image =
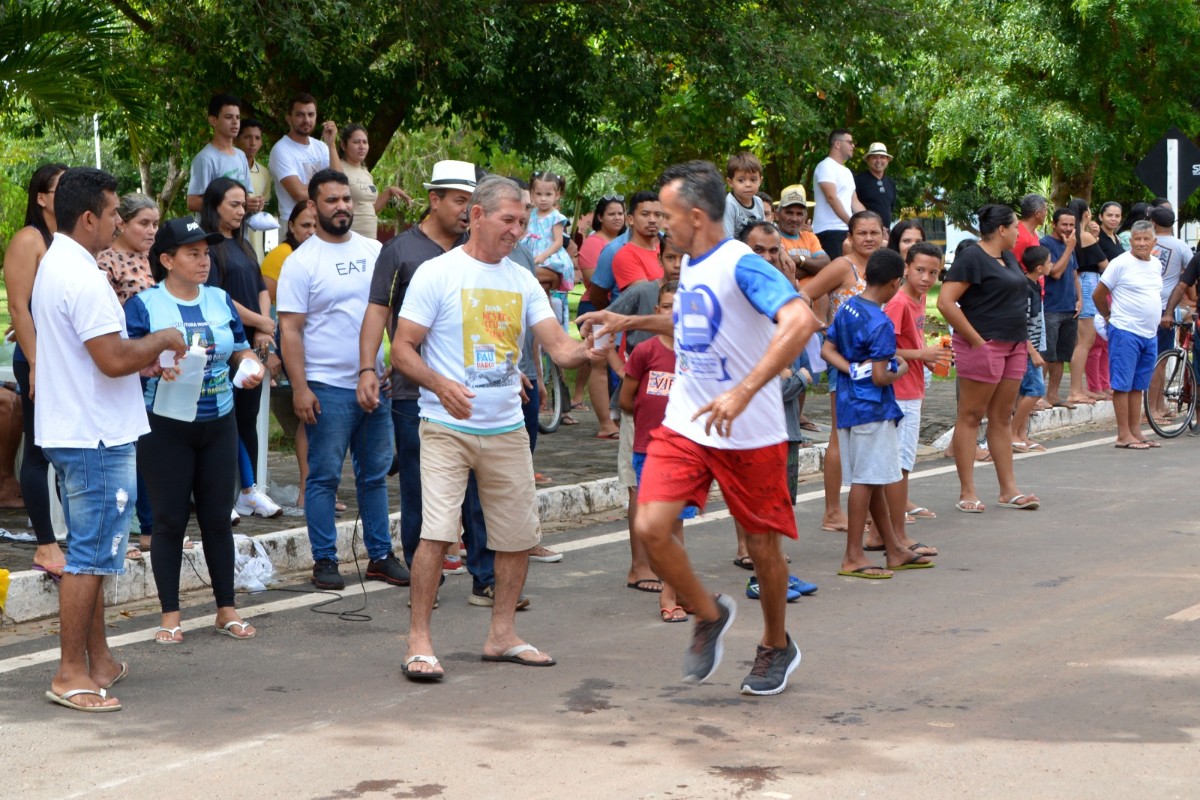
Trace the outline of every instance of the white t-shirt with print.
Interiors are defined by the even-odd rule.
[[[306,315],[304,328],[305,372],[308,381],[354,390],[358,383],[358,340],[367,304],[373,270],[381,248],[381,243],[351,232],[349,241],[336,243],[312,236],[286,258],[281,269],[277,290],[277,310],[282,313],[301,313]],[[382,348],[376,362],[381,366]]]
[[[269,159],[269,169],[274,181],[276,194],[278,198],[280,224],[285,226],[296,203],[282,184],[282,179],[291,176],[297,177],[304,186],[308,184],[312,176],[317,172],[329,166],[329,156],[328,147],[320,140],[309,137],[307,146],[297,143],[288,136],[283,136],[272,148]]]
[[[448,425],[477,430],[494,430],[522,423],[520,355],[525,330],[546,319],[554,319],[554,313],[544,291],[530,272],[507,257],[495,265],[472,259],[461,246],[423,264],[411,281],[399,316],[429,329],[421,347],[422,357],[432,370],[473,390],[471,418],[464,420],[455,419],[445,410],[435,393],[422,386],[419,404],[422,417]]]
[[[1155,337],[1161,318],[1160,296],[1163,285],[1160,262],[1156,259],[1140,260],[1131,252],[1127,252],[1110,261],[1107,267],[1101,275],[1099,280],[1111,291],[1111,314],[1108,321],[1109,326],[1144,338]]]
[[[851,214],[852,200],[855,190],[854,174],[846,167],[830,157],[826,157],[816,167],[813,178],[813,197],[815,204],[812,222],[812,229],[815,234],[830,230],[848,230],[848,224],[834,212],[819,184],[824,183],[834,183],[836,194],[844,210]]]
[[[127,339],[124,311],[104,272],[98,268],[95,258],[72,238],[58,233],[40,263],[33,288],[31,308],[37,329],[36,366],[35,443],[41,447],[94,449],[101,443],[109,447],[131,443],[150,430],[137,373],[114,378],[103,375],[89,354],[85,342],[114,332]]]

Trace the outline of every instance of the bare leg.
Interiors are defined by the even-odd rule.
[[[528,566],[528,550],[513,552],[495,552],[495,599],[488,636],[482,652],[486,655],[498,656],[513,647],[526,643],[516,635],[514,624],[517,603],[526,578]],[[553,660],[549,654],[525,652],[518,656],[523,660],[537,662]]]
[[[906,509],[908,505],[908,493],[909,471],[902,469],[902,479],[884,487],[884,494],[890,514],[891,527],[897,542],[901,548],[907,550],[917,543],[907,535],[906,519],[907,513]],[[880,543],[886,545],[886,541],[881,535],[880,527],[875,525],[876,536],[880,537]],[[936,551],[932,550],[928,555],[936,555]]]
[[[1013,442],[1022,445],[1029,441],[1028,429],[1030,416],[1039,399],[1032,396],[1023,396],[1018,398],[1015,412],[1010,427]]]
[[[901,525],[899,529],[893,527],[893,516],[890,510],[886,486],[872,486],[871,490],[869,510],[886,550],[886,559],[889,569],[909,563],[916,562],[923,563],[928,560],[910,550],[900,538],[903,534],[903,515],[901,515]]]
[[[659,596],[660,610],[674,609],[678,606],[687,606],[687,601],[675,591],[673,587],[664,582],[662,591]],[[678,519],[674,523],[672,530],[672,535],[676,540],[680,546],[684,546],[683,521]]]
[[[306,429],[302,423],[298,428],[295,440],[295,450],[299,471],[299,480],[297,505],[303,508],[304,502],[306,481],[308,476],[308,446]]]
[[[750,554],[756,566],[756,573],[760,588],[760,601],[764,622],[764,630],[761,646],[777,649],[786,648],[786,602],[788,577],[778,533],[748,534],[747,543]]]
[[[60,588],[60,665],[51,685],[51,690],[60,695],[74,689],[99,690],[100,686],[91,676],[89,657],[98,670],[115,677],[120,668],[114,665],[105,637],[101,576],[67,574],[63,576]],[[79,706],[119,705],[119,700],[110,696],[106,700],[94,695],[80,695],[71,700]]]
[[[825,501],[825,510],[821,525],[823,529],[836,530],[846,530],[847,518],[841,509],[840,499],[842,478],[840,452],[837,429],[835,393],[831,393],[830,397],[832,425],[828,445],[826,450],[823,470]]]
[[[872,574],[890,574],[885,570],[875,566],[868,560],[863,549],[863,532],[871,500],[871,493],[875,487],[862,484],[851,484],[847,505],[848,529],[846,539],[847,543],[841,567],[843,571],[859,570],[865,567],[871,568]]]
[[[692,570],[685,547],[672,535],[673,526],[684,506],[684,501],[671,502],[653,502],[640,505],[635,520],[634,535],[640,539],[646,548],[652,568],[667,583],[688,601],[697,617],[706,621],[715,621],[719,616],[715,600]]]
[[[739,560],[749,555],[747,540],[747,535],[741,525],[735,521],[736,547],[735,558]]]
[[[634,526],[638,508],[636,488],[629,488],[628,493],[627,520],[630,533],[631,564],[627,577],[627,584],[634,583],[644,580],[659,581],[658,577],[650,566],[649,557],[644,544],[634,533]]]
[[[415,552],[411,567],[410,604],[410,630],[405,660],[414,655],[434,655],[430,627],[430,621],[440,579],[443,560],[451,543],[422,539]],[[408,668],[410,672],[441,672],[441,668],[422,662],[413,662]],[[496,574],[499,581],[500,553],[496,555]]]
[[[952,444],[960,486],[960,501],[979,501],[974,479],[974,461],[979,427],[997,387],[993,384],[984,383],[960,377],[958,409]],[[1002,422],[988,425],[989,431],[998,427],[1007,427],[1002,421],[1007,420],[1011,412],[1011,406],[998,419]]]
[[[598,422],[600,435],[609,435],[620,432],[616,423],[612,420],[609,406],[610,400],[608,381],[608,369],[599,367],[592,370],[588,382],[588,389],[592,410]]]
[[[572,406],[584,403],[584,392],[589,382],[591,371],[590,361],[577,368],[574,390],[572,397]]]
[[[1130,392],[1113,391],[1113,401],[1117,427],[1117,444],[1126,444],[1136,440],[1132,431],[1140,426],[1140,416],[1135,418],[1131,427],[1129,416],[1129,411],[1131,406],[1135,408],[1135,414],[1140,414],[1140,404],[1133,406]]]
[[[1006,501],[1021,493],[1016,484],[1013,465],[1012,434],[1010,424],[1010,415],[1019,385],[1019,381],[1014,379],[1002,379],[996,387],[988,407],[988,417],[996,423],[989,424],[987,429],[988,443],[999,484],[1001,501]],[[1031,500],[1038,499],[1033,495],[1026,495]]]
[[[1143,404],[1143,392],[1135,390],[1128,393],[1128,401],[1129,405],[1126,415],[1126,421],[1130,434],[1136,441],[1143,442],[1149,441],[1142,431],[1140,410]]]
[[[1058,404],[1062,402],[1060,394],[1060,389],[1064,368],[1063,362],[1048,362],[1047,391],[1047,398],[1051,403]]]
[[[1077,331],[1077,342],[1070,361],[1070,370],[1068,402],[1092,404],[1096,401],[1088,392],[1085,379],[1088,357],[1096,338],[1096,333],[1092,318],[1083,318],[1078,320]]]
[[[24,504],[15,470],[15,462],[23,431],[23,416],[19,399],[15,393],[10,391],[0,391],[0,508],[23,508]]]

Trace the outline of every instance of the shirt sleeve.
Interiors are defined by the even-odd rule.
[[[625,377],[635,381],[640,381],[644,373],[647,350],[647,345],[653,342],[652,338],[637,345],[632,351],[625,362],[623,369]]]
[[[878,324],[872,332],[870,340],[867,344],[867,350],[870,361],[887,361],[896,355],[896,337],[891,324]]]
[[[409,320],[426,328],[432,328],[439,315],[440,299],[434,270],[423,269],[416,271],[409,285],[401,308],[398,313],[399,317]]]
[[[224,299],[230,313],[230,321],[229,326],[233,334],[234,343],[233,348],[233,352],[249,349],[249,345],[242,322],[230,296],[226,292]]]
[[[623,291],[631,283],[643,278],[641,266],[634,254],[628,250],[628,245],[618,252],[612,262],[612,273],[616,286]]]
[[[1191,259],[1181,274],[1179,281],[1188,286],[1195,286],[1200,275],[1200,253]]]
[[[1099,282],[1105,286],[1111,291],[1119,284],[1124,265],[1123,260],[1113,260],[1108,266],[1100,275]],[[1192,267],[1189,263],[1189,269]]]
[[[898,300],[895,302],[889,302],[884,306],[883,311],[892,322],[894,331],[898,335],[905,329],[908,316],[908,304]],[[899,298],[899,294],[895,297]]]
[[[368,298],[368,303],[390,307],[392,303],[395,278],[399,268],[399,260],[398,251],[401,245],[389,243],[381,252],[374,267]]]
[[[947,272],[945,280],[949,282],[959,282],[971,284],[978,284],[981,280],[981,273],[978,262],[973,251],[979,246],[964,251],[960,256],[955,258]]]
[[[193,159],[190,166],[188,195],[203,195],[210,180],[210,162],[203,148]]]
[[[725,205],[723,223],[726,237],[730,238],[734,238],[737,232],[735,228],[737,220],[737,211],[735,207],[736,201],[731,194],[727,194],[725,200]]]
[[[535,278],[529,273],[523,269],[519,269],[523,291],[526,299],[525,328],[529,329],[547,319],[558,319],[545,292]]]
[[[63,305],[80,340],[85,342],[97,337],[122,331],[124,322],[122,309],[105,275],[96,270],[97,283],[93,284],[90,280],[83,282],[83,285],[70,288],[65,294]],[[103,286],[103,295],[96,290],[99,286]]]
[[[836,185],[837,180],[829,175],[830,162],[828,158],[823,160],[815,167],[813,179],[815,189],[819,183],[832,183]]]
[[[126,327],[129,338],[133,339],[142,338],[151,333],[149,314],[142,299],[138,296],[134,296],[127,301],[124,307],[124,311],[126,319]]]
[[[615,286],[613,271],[613,261],[622,244],[617,244],[618,239],[603,248],[597,260],[595,269],[592,278],[592,283],[610,292]]]
[[[269,170],[273,177],[280,181],[287,177],[299,177],[299,162],[292,154],[290,149],[286,149],[282,147],[277,147],[272,149],[269,162]]]
[[[291,260],[294,266],[286,270],[281,268],[277,289],[277,310],[282,313],[308,313],[310,278],[308,271],[293,253],[284,260],[283,267]]]
[[[810,252],[810,256],[826,255],[822,247],[819,240],[816,235],[808,231],[801,231],[800,239],[804,245]]]
[[[799,296],[780,271],[776,269],[758,255],[748,254],[740,258],[735,268],[735,278],[739,287],[750,303],[762,314],[773,320],[781,307]]]

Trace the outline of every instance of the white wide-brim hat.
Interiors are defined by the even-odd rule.
[[[443,160],[434,164],[431,182],[423,183],[425,190],[448,189],[455,189],[471,193],[476,189],[476,170],[475,165],[469,162],[453,160]]]

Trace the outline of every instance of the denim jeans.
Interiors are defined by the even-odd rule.
[[[392,552],[388,511],[386,476],[393,459],[388,427],[389,400],[381,396],[381,405],[372,413],[365,412],[357,403],[355,390],[335,387],[311,381],[309,387],[316,396],[321,409],[315,425],[306,424],[309,447],[308,461],[309,473],[305,493],[305,516],[314,560],[337,560],[335,514],[336,493],[348,448],[351,456],[364,543],[371,560],[381,560]]]
[[[67,551],[65,572],[76,575],[123,575],[130,522],[137,496],[136,459],[136,444],[131,443],[110,447],[101,444],[95,448],[44,448],[43,452],[56,472],[63,496],[63,508],[71,535],[70,546]]]
[[[400,470],[399,474],[401,517],[401,538],[405,562],[410,565],[420,540],[422,525],[422,497],[420,463],[419,409],[417,399],[398,399],[392,401],[392,413],[396,450],[399,456]],[[466,563],[476,589],[494,584],[494,551],[487,547],[487,532],[475,477],[473,472],[469,478],[462,510],[463,538],[467,551]]]

